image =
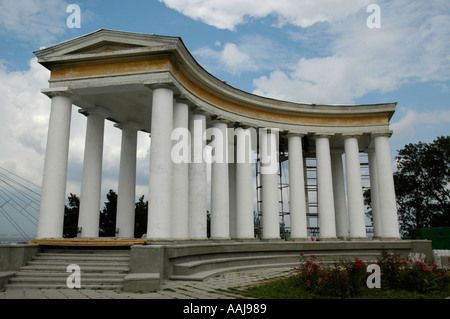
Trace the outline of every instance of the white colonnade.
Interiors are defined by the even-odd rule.
[[[259,154],[261,162],[263,240],[280,240],[277,169],[273,162],[278,160],[278,135],[275,128],[261,130],[255,136],[255,129],[223,121],[193,107],[190,102],[179,100],[170,86],[152,87],[152,96],[148,223],[147,238],[152,241],[203,240],[207,239],[207,196],[208,188],[206,155],[206,138],[211,139],[212,156],[211,169],[211,240],[246,240],[254,238],[254,184],[253,167],[255,139],[259,138]],[[367,239],[361,181],[359,136],[353,135],[342,135],[343,149],[337,150],[330,146],[331,134],[310,134],[288,133],[280,138],[287,138],[288,149],[290,196],[290,223],[292,240],[308,240],[307,218],[308,210],[305,186],[303,139],[314,139],[317,170],[318,215],[321,241],[343,239],[358,240]],[[72,102],[69,91],[50,90],[48,94],[52,100],[44,175],[38,238],[61,238],[64,209]],[[97,109],[87,109],[82,111],[87,117],[86,146],[82,181],[79,232],[81,237],[98,237],[104,125],[107,116]],[[372,192],[375,239],[399,239],[397,216],[388,135],[372,134],[372,147],[368,149]],[[138,123],[116,123],[117,128],[122,130],[116,235],[122,238],[134,238],[134,214],[136,174],[136,152]],[[188,139],[188,147],[176,149],[174,137]],[[345,153],[345,163],[341,160]]]

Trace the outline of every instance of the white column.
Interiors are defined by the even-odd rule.
[[[366,239],[365,218],[363,197],[362,190],[361,171],[359,153],[358,139],[353,136],[345,136],[344,138],[346,173],[348,203],[349,219],[349,239]]]
[[[374,239],[380,239],[382,235],[381,230],[381,214],[379,209],[378,180],[376,160],[376,155],[374,149],[369,149],[368,152],[369,169],[370,179],[370,189],[371,203],[372,213],[374,232]]]
[[[237,176],[236,175],[235,150],[235,135],[234,128],[228,128],[228,136],[227,134],[228,142],[228,168],[229,202],[229,215],[230,213],[229,227],[230,231],[229,232],[231,238],[236,238],[237,235],[236,230],[236,209],[237,211],[236,196],[237,196],[236,191],[237,184],[236,183]]]
[[[376,160],[378,181],[379,209],[381,213],[382,239],[400,239],[398,219],[397,213],[395,192],[391,159],[389,137],[388,135],[375,135],[374,140],[375,144]]]
[[[277,174],[278,170],[278,154],[276,136],[274,132],[264,130],[260,130],[260,145],[261,167],[262,200],[262,239],[280,239],[279,211],[278,194],[279,196],[278,183],[278,178]]]
[[[170,240],[172,236],[171,230],[172,212],[172,166],[171,153],[172,145],[171,136],[173,128],[173,91],[165,87],[160,87],[153,90],[151,130],[150,164],[149,187],[149,197],[147,238],[153,240]]]
[[[70,98],[70,94],[52,95],[51,105],[45,161],[44,168],[39,220],[37,238],[62,238],[63,232],[63,227],[65,199],[69,146],[71,117],[72,103]]]
[[[318,135],[315,137],[316,145],[317,178],[318,213],[320,237],[321,240],[336,239],[336,226],[335,221],[334,200],[331,166],[330,145],[328,136]]]
[[[172,227],[173,238],[179,240],[188,239],[188,215],[189,175],[188,166],[189,168],[190,150],[190,141],[188,140],[185,144],[189,146],[189,148],[185,149],[186,154],[176,154],[188,159],[188,161],[181,160],[179,161],[173,162],[173,170],[172,179],[173,190]],[[185,103],[176,102],[174,106],[174,130],[179,129],[188,132],[189,126],[189,106]],[[189,134],[183,138],[189,138]]]
[[[288,139],[289,162],[290,206],[291,238],[294,240],[298,240],[307,239],[307,223],[306,206],[303,163],[302,144],[302,136],[298,135],[290,135]]]
[[[253,195],[254,187],[253,183],[252,164],[252,140],[255,136],[252,137],[252,133],[251,129],[237,128],[235,132],[237,138],[236,141],[236,166],[235,164],[236,173],[235,177],[236,183],[236,239],[250,239],[254,238],[254,234]]]
[[[213,124],[213,128],[212,132],[214,136],[214,140],[211,142],[213,154],[211,170],[211,239],[230,239],[229,228],[229,194],[227,152],[228,141],[227,134],[228,133],[227,124],[218,122]]]
[[[194,240],[205,239],[207,238],[207,173],[206,163],[203,158],[203,152],[206,144],[203,136],[206,129],[206,118],[204,114],[193,113],[190,122],[191,142],[191,163],[189,167],[189,238]]]
[[[104,126],[105,116],[99,110],[93,109],[85,112],[87,119],[85,148],[80,199],[80,206],[78,226],[81,230],[78,237],[99,237],[99,222],[100,216],[101,194],[102,169],[103,153]]]
[[[337,237],[344,240],[348,238],[349,233],[348,228],[347,205],[346,201],[345,184],[343,164],[342,157],[342,152],[338,150],[332,150],[331,153],[332,175],[333,183],[333,189],[334,203],[336,223],[336,233]]]
[[[137,142],[137,126],[131,123],[117,124],[116,126],[122,130],[121,152],[120,159],[120,167],[118,189],[116,227],[118,230],[117,237],[128,238],[134,238],[135,219],[136,185],[136,164]]]

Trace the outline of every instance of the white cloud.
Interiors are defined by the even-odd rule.
[[[234,75],[239,75],[243,72],[251,72],[271,70],[275,60],[279,66],[288,66],[292,58],[293,54],[287,50],[279,43],[272,39],[257,35],[246,35],[239,38],[236,44],[228,42],[223,45],[217,40],[213,48],[209,47],[203,47],[192,52],[199,60],[202,65],[210,72],[219,71],[225,71]]]
[[[36,59],[30,60],[30,68],[22,72],[9,72],[0,64],[0,111],[2,115],[0,118],[0,135],[2,138],[0,152],[0,165],[7,168],[39,185],[41,184],[41,173],[43,162],[43,153],[45,149],[49,110],[48,98],[41,94],[40,90],[46,83],[49,76],[49,72],[38,64]]]
[[[422,137],[426,136],[437,137],[436,133],[445,131],[445,127],[447,127],[447,132],[450,124],[450,110],[438,110],[420,113],[413,110],[408,110],[398,122],[391,123],[391,127],[394,132],[393,137],[398,140],[407,139],[409,140],[417,135],[419,129],[422,130],[420,136]],[[428,134],[427,134],[423,131],[428,131]]]
[[[368,29],[366,22],[371,13],[366,10],[371,1],[321,1],[297,0],[263,1],[259,0],[243,1],[232,0],[228,1],[198,0],[183,1],[171,0],[159,0],[170,7],[192,18],[222,29],[235,30],[238,25],[269,16],[275,17],[278,22],[275,27],[290,26],[284,30],[307,51],[311,43],[317,50],[307,55],[302,52],[292,52],[290,68],[276,59],[268,60],[252,54],[265,51],[268,46],[265,41],[253,41],[251,51],[242,39],[239,43],[228,43],[219,50],[207,48],[197,51],[198,56],[223,63],[212,64],[234,74],[246,71],[264,70],[271,72],[254,80],[255,89],[254,93],[266,96],[304,102],[329,103],[350,103],[370,92],[393,92],[408,82],[450,81],[450,42],[443,39],[450,39],[450,8],[446,0],[416,1],[404,0],[392,1],[380,0],[376,2],[381,10],[381,29]],[[276,56],[274,52],[284,46],[272,41],[271,57]],[[326,43],[318,41],[317,39],[326,39]],[[325,22],[318,28],[318,22]]]
[[[213,65],[217,65],[216,62],[220,63],[220,67],[221,69],[225,68],[229,73],[234,74],[238,74],[244,71],[248,71],[254,69],[255,67],[249,55],[241,50],[236,44],[232,43],[226,43],[221,51],[216,51],[210,48],[206,47],[196,50],[195,54],[205,60],[205,64],[211,64],[212,68],[207,68],[212,72]]]
[[[339,0],[322,0],[319,5],[317,1],[307,0],[302,1],[296,0],[248,0],[244,1],[238,0],[217,1],[213,0],[158,0],[165,3],[167,7],[174,9],[193,19],[198,20],[221,29],[235,30],[236,26],[246,23],[249,19],[256,18],[262,18],[272,15],[278,19],[278,26],[289,24],[302,27],[308,27],[318,22],[340,20],[356,12],[363,7],[367,6],[370,1],[366,0],[355,1]]]
[[[29,61],[29,70],[10,72],[0,63],[0,125],[0,166],[5,168],[26,179],[41,186],[44,163],[51,100],[39,91],[48,86],[49,71],[43,67],[34,58]],[[67,188],[67,193],[73,193],[80,196],[81,179],[84,156],[86,125],[86,117],[78,113],[78,107],[73,106],[72,113],[69,154],[69,162]],[[111,188],[117,191],[117,187],[120,159],[121,131],[113,126],[112,122],[105,122],[103,173],[104,178],[101,192],[105,194]],[[149,139],[148,134],[140,133],[138,140],[137,164],[138,168],[138,195],[147,194],[149,155]]]
[[[2,0],[0,3],[0,34],[22,40],[36,42],[45,45],[53,42],[60,36],[67,32],[66,18],[70,15],[65,11],[69,3],[63,0]]]
[[[331,54],[325,57],[303,58],[290,70],[277,70],[254,81],[256,88],[254,93],[277,98],[281,97],[304,102],[335,103],[351,103],[356,99],[370,92],[377,91],[383,93],[394,91],[409,82],[445,81],[450,80],[450,42],[441,40],[450,38],[450,7],[442,8],[443,1],[421,2],[398,1],[394,2],[381,2],[381,29],[368,29],[364,18],[368,16],[364,11],[337,24],[330,24],[329,32],[335,36],[330,47]]]

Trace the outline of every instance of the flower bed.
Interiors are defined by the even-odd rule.
[[[303,252],[300,256],[300,266],[295,268],[298,272],[298,280],[300,285],[306,290],[315,294],[331,296],[341,298],[345,298],[357,296],[367,289],[367,279],[370,274],[367,270],[367,264],[358,258],[352,261],[341,260],[331,264],[325,264],[319,260],[315,255],[304,256]],[[376,264],[378,265],[381,272],[380,276],[381,280],[381,289],[398,289],[425,293],[444,289],[450,282],[450,271],[433,265],[427,265],[421,261],[409,261],[396,254],[390,254],[383,251]]]

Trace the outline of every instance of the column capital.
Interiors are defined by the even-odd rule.
[[[390,138],[392,136],[393,132],[392,130],[387,130],[389,131],[378,132],[374,132],[370,133],[370,137],[373,138],[381,136],[388,137]]]
[[[188,105],[190,107],[194,107],[195,105],[192,101],[187,98],[184,94],[178,94],[178,93],[174,95],[174,99],[176,103],[180,103]]]
[[[143,129],[142,125],[139,124],[133,121],[129,121],[127,122],[123,122],[114,124],[114,128],[115,127],[119,129],[124,130],[138,131]]]
[[[323,138],[330,138],[336,135],[334,134],[336,133],[314,133],[313,137],[314,139]]]
[[[193,108],[192,106],[190,112],[191,110],[192,115],[202,115],[206,117],[208,114],[207,112],[201,109],[194,105]]]
[[[216,119],[211,119],[211,122],[212,126],[225,125],[228,129],[228,123],[219,118],[214,118]]]
[[[284,134],[284,137],[288,138],[291,137],[295,136],[299,137],[303,137],[307,135],[307,133],[291,132],[286,132],[288,133]]]
[[[99,115],[105,119],[109,117],[110,117],[110,113],[102,108],[97,106],[93,106],[95,107],[90,107],[81,109],[77,112],[86,116],[93,115]]]
[[[45,94],[46,95],[50,98],[52,98],[56,96],[61,96],[69,98],[73,95],[73,92],[67,87],[59,87],[55,88],[47,88],[41,89],[41,93]]]
[[[151,90],[154,91],[154,90],[162,88],[169,89],[172,91],[173,91],[174,95],[181,94],[181,92],[180,91],[172,81],[166,81],[168,82],[150,83],[144,83],[145,86]]]
[[[342,137],[344,140],[348,138],[353,138],[360,139],[358,138],[362,137],[363,133],[344,133],[343,132]]]

